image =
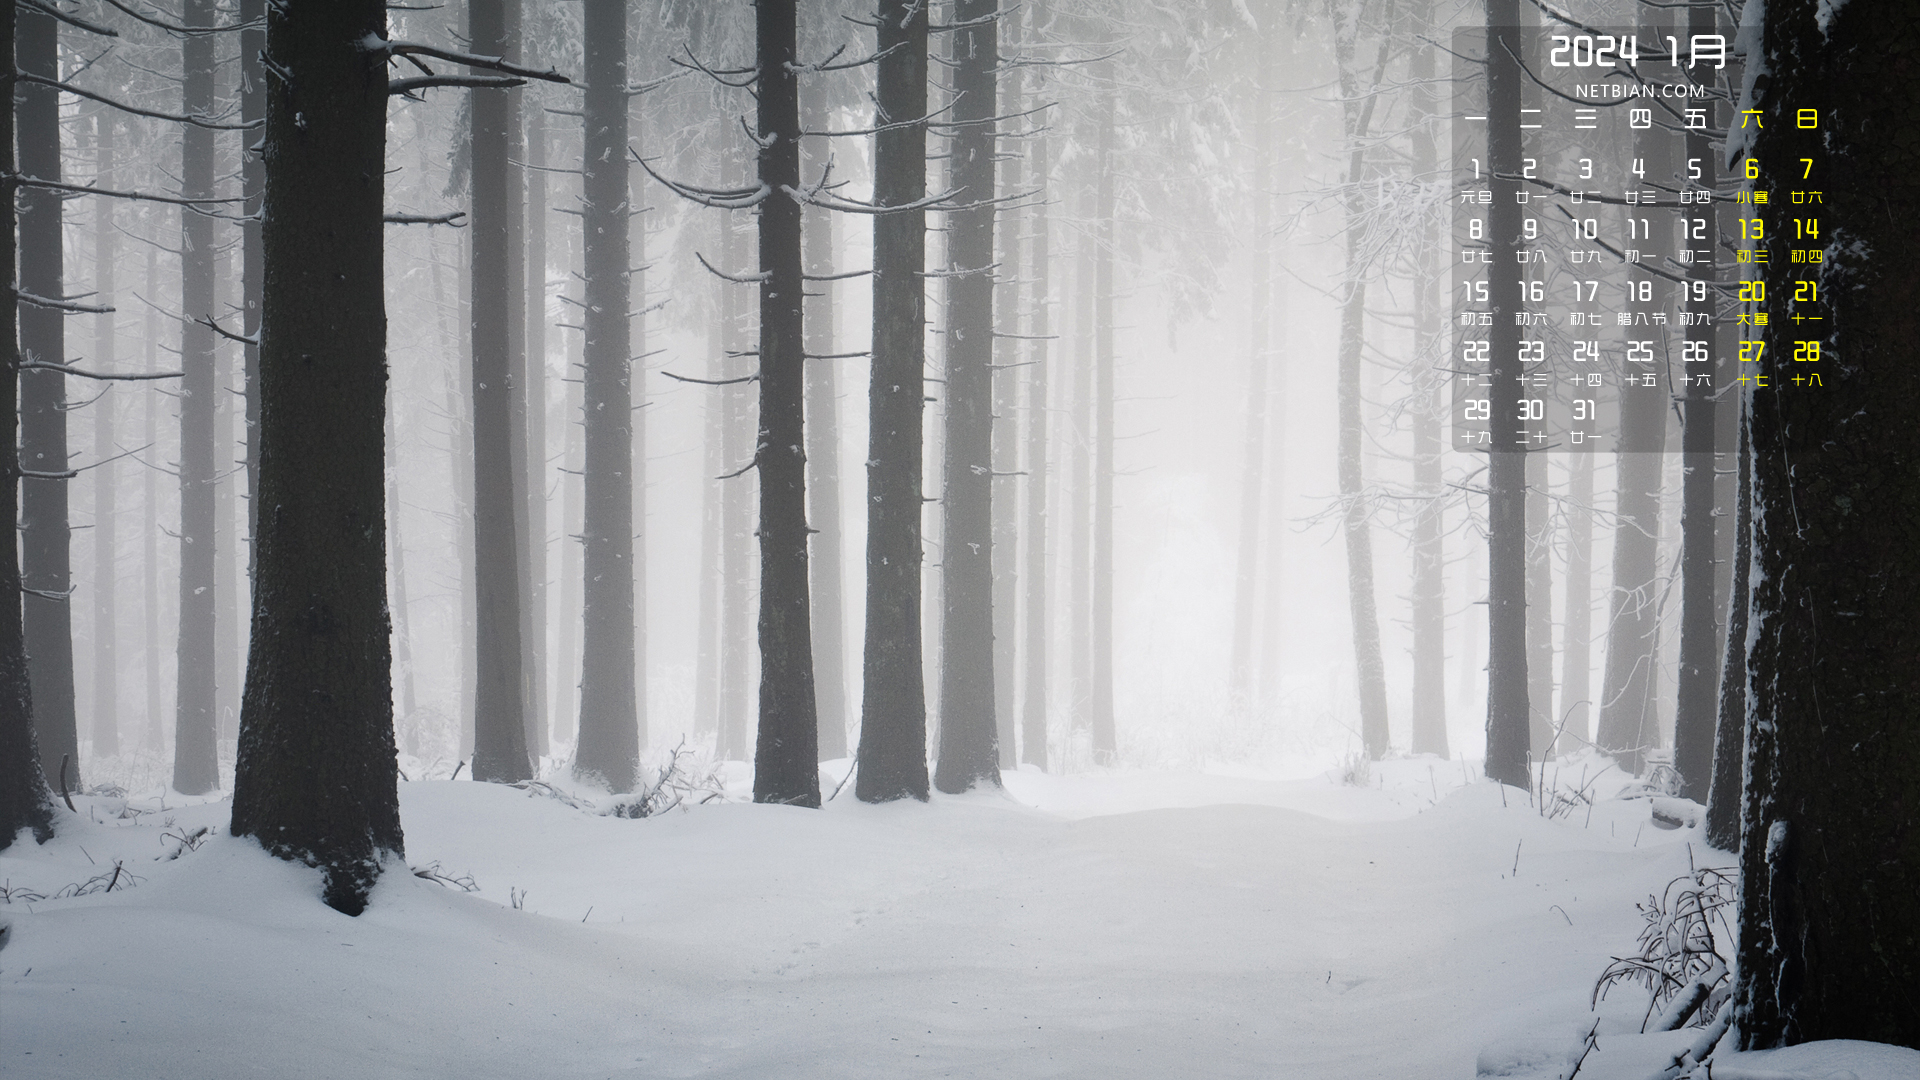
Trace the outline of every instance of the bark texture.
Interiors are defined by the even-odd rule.
[[[629,306],[630,287],[626,0],[586,0],[584,12],[585,66],[583,213],[585,290],[583,624],[578,743],[574,767],[576,775],[595,776],[615,793],[632,791],[641,747],[635,672],[635,555],[632,470],[634,457]]]
[[[513,278],[510,272],[510,231],[520,208],[510,181],[509,136],[514,114],[507,89],[471,90],[472,223],[470,227],[471,287],[475,673],[473,774],[476,780],[510,783],[532,777],[526,700],[528,668],[523,657],[522,548],[516,525],[524,515],[515,478],[520,472],[512,432],[514,360]],[[508,48],[507,6],[518,0],[469,0],[467,34],[475,52],[484,55],[506,55]]]
[[[872,370],[869,394],[869,451],[867,457],[867,547],[862,709],[855,795],[865,802],[928,798],[926,711],[921,632],[922,508],[922,450],[925,384],[925,211],[913,208],[880,215],[874,218]],[[882,0],[878,5],[876,120],[873,198],[881,206],[902,207],[919,203],[926,195],[926,128],[917,122],[927,114],[928,15],[926,6],[913,0]]]
[[[9,847],[24,828],[42,843],[53,836],[51,795],[41,766],[22,623],[17,505],[19,459],[17,437],[19,379],[0,377],[0,851]],[[0,272],[11,289],[14,279],[15,249],[14,109],[0,109]],[[13,371],[18,362],[17,304],[0,302],[0,370]],[[16,6],[0,7],[0,57],[15,56]],[[45,18],[31,12],[29,18]]]
[[[1506,270],[1516,265],[1513,254],[1521,244],[1521,215],[1515,195],[1520,183],[1498,177],[1519,175],[1521,162],[1520,116],[1521,96],[1518,35],[1507,32],[1519,23],[1517,0],[1487,0],[1488,160],[1492,198],[1488,221],[1491,377],[1488,534],[1488,701],[1485,774],[1500,783],[1528,787],[1529,730],[1528,661],[1525,638],[1526,566],[1525,450],[1517,418],[1520,396],[1519,334],[1512,316],[1522,309],[1519,274]]]
[[[382,57],[362,43],[385,34],[385,7],[379,0],[284,0],[269,14],[269,59],[284,76],[270,88],[267,118],[261,394],[260,514],[252,641],[242,713],[231,832],[255,837],[273,854],[322,868],[328,905],[358,915],[385,861],[403,856],[390,683],[391,661],[385,591],[383,486],[386,374],[382,215],[387,73]]]
[[[1767,387],[1747,386],[1752,446],[1753,550],[1741,920],[1734,1016],[1743,1050],[1833,1038],[1920,1045],[1920,834],[1913,815],[1920,802],[1920,630],[1911,613],[1920,578],[1920,433],[1910,409],[1920,384],[1911,344],[1920,336],[1920,291],[1907,258],[1915,233],[1907,208],[1920,204],[1920,151],[1912,89],[1920,80],[1920,9],[1899,0],[1858,0],[1837,9],[1808,0],[1770,0],[1760,42],[1771,77],[1744,106],[1763,110],[1769,121],[1750,144],[1760,169],[1753,188],[1785,194],[1766,215],[1769,260],[1755,277],[1765,283]],[[1824,248],[1824,262],[1793,262],[1794,248]],[[1796,222],[1819,220],[1819,238],[1799,238]],[[1822,191],[1821,202],[1794,204],[1794,192]]]
[[[754,758],[754,801],[818,807],[820,801],[808,565],[804,415],[805,372],[801,208],[794,193],[800,191],[800,123],[796,66],[797,10],[795,0],[758,0],[756,7],[759,181],[771,193],[759,208],[760,302],[759,377],[760,425],[754,457],[759,478],[760,601],[757,632],[761,660],[758,729]]]
[[[20,475],[19,536],[26,648],[33,686],[34,718],[44,773],[56,782],[63,758],[71,758],[71,782],[79,786],[79,753],[74,696],[68,479],[62,475],[69,466],[64,373],[37,369],[18,373],[19,454],[22,471],[53,476]],[[65,295],[62,194],[29,186],[19,190],[19,288],[33,295],[56,299]],[[20,173],[40,179],[58,180],[62,177],[59,92],[46,86],[21,83],[15,92]],[[16,53],[19,70],[51,79],[60,77],[58,22],[31,9],[19,11]],[[18,344],[24,360],[65,365],[64,312],[23,303],[18,309]],[[194,773],[190,793],[209,791],[217,782],[210,769]],[[212,746],[210,729],[204,750],[210,761]]]
[[[968,25],[950,35],[956,130],[950,144],[952,179],[964,208],[949,214],[944,457],[942,504],[944,529],[941,559],[943,608],[939,754],[933,783],[949,794],[1000,782],[994,669],[992,496],[993,372],[994,163],[998,0],[957,0],[954,22]]]

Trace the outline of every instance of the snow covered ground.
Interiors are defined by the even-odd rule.
[[[1365,788],[1319,777],[1157,773],[1007,776],[1007,791],[872,808],[843,793],[822,812],[721,801],[641,821],[603,817],[538,794],[460,780],[401,784],[408,862],[474,879],[472,894],[398,871],[385,875],[365,916],[345,918],[318,903],[317,875],[226,836],[227,803],[83,796],[45,847],[24,838],[0,857],[8,942],[0,953],[0,1074],[35,1077],[1250,1077],[1273,1078],[1560,1076],[1599,1019],[1581,1078],[1647,1077],[1684,1036],[1638,1037],[1646,996],[1625,986],[1590,1014],[1587,996],[1609,957],[1631,949],[1641,922],[1634,905],[1697,861],[1724,865],[1692,829],[1654,829],[1645,800],[1612,800],[1552,820],[1459,763],[1416,759],[1376,764]],[[1714,1077],[1920,1076],[1920,1053],[1864,1044],[1827,1044],[1721,1061]],[[112,874],[117,861],[134,886],[53,899],[62,888]],[[201,826],[213,832],[177,858],[165,858]]]

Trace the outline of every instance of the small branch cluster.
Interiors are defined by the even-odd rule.
[[[1646,923],[1640,934],[1638,955],[1614,958],[1596,982],[1591,1001],[1595,1007],[1616,984],[1643,983],[1651,993],[1641,1030],[1675,1030],[1688,1025],[1707,1026],[1731,991],[1731,980],[1723,946],[1730,949],[1734,941],[1729,922],[1737,901],[1738,880],[1735,868],[1697,868],[1670,881],[1661,895],[1651,895],[1638,908]]]
[[[651,817],[688,804],[702,804],[726,797],[724,783],[716,768],[710,764],[704,769],[694,768],[694,752],[688,749],[683,739],[656,772],[653,781],[643,785],[640,791],[616,802],[609,812],[615,817],[635,819]]]
[[[459,889],[463,892],[470,893],[478,891],[479,887],[470,873],[456,875],[450,874],[443,869],[437,860],[423,867],[409,867],[415,877],[438,883],[446,887]]]

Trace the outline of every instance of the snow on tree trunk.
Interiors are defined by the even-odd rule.
[[[1749,91],[1740,108],[1758,110],[1766,126],[1746,132],[1757,173],[1751,187],[1772,194],[1770,207],[1741,207],[1765,225],[1767,261],[1751,268],[1770,326],[1751,335],[1765,344],[1765,389],[1747,383],[1752,450],[1753,552],[1748,663],[1748,763],[1735,1017],[1742,1050],[1836,1038],[1920,1045],[1920,832],[1912,825],[1920,796],[1920,625],[1912,616],[1920,581],[1920,432],[1911,415],[1920,375],[1911,358],[1920,327],[1920,290],[1907,257],[1914,226],[1905,209],[1920,201],[1920,149],[1910,89],[1920,75],[1920,9],[1899,0],[1856,0],[1843,6],[1804,0],[1770,0],[1749,47]],[[1794,260],[1795,248],[1821,252],[1821,262]]]
[[[18,464],[17,439],[19,378],[0,378],[0,851],[10,846],[21,829],[29,829],[41,843],[52,837],[52,810],[47,783],[41,767],[22,623],[17,520]],[[0,108],[0,270],[12,291],[15,256],[14,110]],[[18,304],[0,304],[0,370],[14,371],[19,359],[17,330]],[[0,13],[0,56],[15,56],[16,7],[8,4]],[[27,17],[42,20],[36,12]]]

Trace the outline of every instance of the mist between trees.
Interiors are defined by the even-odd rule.
[[[1793,839],[1849,810],[1826,795],[1843,779],[1874,805],[1911,795],[1910,650],[1844,628],[1909,626],[1856,613],[1907,595],[1909,480],[1880,468],[1898,423],[1831,434],[1864,465],[1806,451],[1833,408],[1690,382],[1621,420],[1648,454],[1469,453],[1447,449],[1453,310],[1447,215],[1459,165],[1444,150],[1460,84],[1488,111],[1483,157],[1497,195],[1519,190],[1519,115],[1542,91],[1502,36],[1553,25],[1728,36],[1735,62],[1706,79],[1707,127],[1621,149],[1660,177],[1720,193],[1710,228],[1734,245],[1734,194],[1805,160],[1911,195],[1895,151],[1842,111],[1835,143],[1812,147],[1791,130],[1727,139],[1740,109],[1789,108],[1787,88],[1879,114],[1819,68],[1846,41],[1915,29],[1898,4],[1856,0],[1809,37],[1810,5],[1464,4],[1401,0],[739,2],[474,0],[421,9],[324,0],[37,3],[10,6],[17,83],[5,183],[17,228],[17,460],[0,649],[2,829],[49,830],[55,793],[108,785],[234,792],[234,830],[329,871],[328,903],[357,912],[384,854],[402,850],[396,775],[516,782],[561,773],[623,793],[670,747],[750,768],[756,801],[820,806],[822,760],[853,759],[852,797],[873,802],[999,786],[1001,772],[1484,755],[1487,776],[1522,787],[1542,761],[1589,749],[1708,808],[1716,843],[1785,836],[1746,860],[1749,907],[1766,880],[1803,890],[1742,942],[1812,980],[1820,960],[1787,940],[1834,856]],[[1784,259],[1735,269],[1721,254],[1654,281],[1655,303],[1718,316],[1671,339],[1737,348],[1728,283],[1805,281]],[[1830,356],[1871,351],[1912,317],[1872,254],[1845,282],[1822,270]],[[1888,760],[1801,767],[1817,696],[1856,702],[1847,738]],[[1850,1029],[1841,1004],[1776,1009],[1746,988],[1757,1041]],[[1833,393],[1877,418],[1888,375],[1857,361]],[[1497,262],[1526,243],[1515,201],[1495,198],[1487,243]],[[1829,204],[1830,223],[1873,233],[1861,181]],[[1847,658],[1799,663],[1815,622],[1847,639]],[[1790,536],[1777,515],[1807,484],[1839,493],[1801,516]],[[1492,27],[1480,58],[1443,47],[1459,27]],[[1494,319],[1495,382],[1520,335]],[[1911,1015],[1864,1037],[1912,1036]],[[1809,528],[1859,558],[1821,555]],[[1521,310],[1496,278],[1493,310]],[[1496,390],[1495,435],[1513,430]]]

